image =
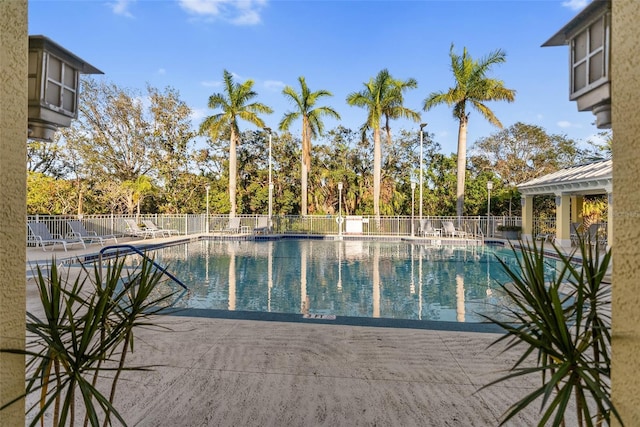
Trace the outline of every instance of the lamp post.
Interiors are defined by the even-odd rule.
[[[419,187],[420,185],[419,194],[419,219],[422,220],[423,212],[423,129],[428,123],[421,123],[420,126],[420,170]]]
[[[415,191],[416,185],[415,181],[411,182],[412,197],[412,201],[411,220],[411,237],[414,237],[414,211]]]
[[[339,229],[339,237],[341,240],[342,236],[342,221],[343,223],[341,212],[341,195],[343,187],[343,183],[342,182],[338,182],[339,198],[339,214],[337,220],[338,225]]]
[[[206,228],[206,233],[209,233],[210,229],[209,222],[209,213],[210,215],[209,206],[209,198],[210,186],[208,183],[206,186],[206,223],[205,230]]]
[[[487,207],[487,235],[489,235],[490,229],[490,209],[491,195],[491,191],[493,187],[493,182],[491,181],[487,181],[488,198]]]
[[[272,207],[273,192],[272,171],[272,131],[270,127],[265,127],[264,130],[269,133],[269,143],[268,166],[268,182],[269,184],[268,209],[269,227],[271,227]]]

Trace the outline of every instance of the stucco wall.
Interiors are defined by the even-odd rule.
[[[28,47],[27,10],[27,0],[0,0],[0,7],[0,278],[0,348],[23,348],[25,336],[25,280],[26,243],[25,234],[26,194],[27,85]],[[21,394],[24,388],[24,357],[0,352],[0,403],[4,403]],[[24,405],[22,401],[0,412],[0,426],[15,426],[24,425]]]
[[[640,41],[638,30],[640,19],[640,0],[613,0],[612,5],[612,101],[613,141],[613,203],[614,207],[613,252],[613,343],[612,382],[614,402],[622,413],[624,424],[630,426],[640,426],[640,194],[637,184],[640,179],[640,147],[637,142],[640,131]]]

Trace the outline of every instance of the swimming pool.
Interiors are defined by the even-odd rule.
[[[434,246],[404,242],[305,240],[284,239],[273,241],[224,241],[204,240],[166,247],[152,252],[156,261],[165,266],[190,289],[174,303],[177,308],[300,314],[306,317],[330,319],[339,316],[392,319],[443,321],[472,323],[486,321],[479,314],[498,315],[503,303],[499,284],[509,280],[495,256],[511,265],[516,261],[511,249],[498,246]],[[555,269],[550,265],[548,274],[552,275]]]

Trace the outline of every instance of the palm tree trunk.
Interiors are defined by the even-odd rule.
[[[304,156],[302,156],[301,161],[301,215],[307,215],[307,202],[308,204],[307,189],[308,173],[306,164],[305,163]]]
[[[235,217],[237,209],[236,198],[237,174],[237,159],[236,146],[237,144],[235,131],[232,128],[230,137],[229,160],[229,186],[230,208],[230,217]]]
[[[378,127],[374,129],[374,201],[373,199],[374,207],[374,215],[379,218],[380,215],[380,209],[381,175],[381,151],[380,132],[380,128]]]
[[[311,157],[310,140],[311,136],[308,121],[303,117],[302,144],[301,173],[301,215],[307,215],[308,209],[308,173],[310,170],[310,155]]]
[[[456,212],[458,217],[462,216],[464,212],[464,195],[465,185],[466,163],[466,151],[467,125],[468,117],[464,114],[460,119],[459,127],[457,159],[457,185],[456,196],[457,200],[456,207]]]

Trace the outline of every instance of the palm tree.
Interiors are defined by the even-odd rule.
[[[419,114],[403,106],[403,92],[408,89],[417,87],[417,82],[411,78],[405,81],[397,80],[392,77],[387,69],[382,69],[375,78],[371,78],[362,91],[349,94],[347,98],[348,105],[363,107],[368,109],[367,119],[362,128],[363,141],[367,130],[372,129],[374,140],[374,215],[379,216],[380,212],[381,168],[381,145],[380,134],[382,117],[385,116],[385,129],[390,142],[390,133],[389,120],[404,117],[419,121]]]
[[[457,161],[457,172],[456,209],[458,217],[463,215],[466,160],[466,149],[467,127],[469,115],[467,108],[467,102],[492,124],[500,128],[504,127],[494,114],[486,105],[485,101],[504,101],[513,102],[515,98],[515,90],[504,88],[504,83],[500,80],[488,78],[487,74],[493,65],[505,62],[507,53],[499,49],[478,61],[473,60],[464,47],[462,57],[454,53],[454,47],[452,43],[450,50],[451,66],[456,85],[445,92],[432,92],[424,102],[424,112],[439,104],[446,104],[453,107],[453,115],[459,122]]]
[[[284,88],[282,93],[292,101],[297,108],[293,111],[286,113],[279,125],[279,129],[284,131],[288,130],[294,120],[302,117],[302,154],[301,177],[301,215],[307,215],[307,187],[308,175],[311,165],[311,141],[319,135],[322,135],[324,127],[321,116],[330,116],[340,120],[340,116],[335,110],[330,107],[314,107],[319,98],[325,96],[332,96],[331,92],[324,90],[320,90],[313,92],[309,90],[304,77],[300,76],[298,79],[300,84],[300,93],[297,93],[292,87],[288,86]]]
[[[236,195],[237,169],[237,160],[236,147],[240,140],[240,132],[238,124],[238,118],[247,121],[261,128],[264,127],[264,123],[256,113],[264,113],[269,114],[273,112],[271,108],[261,103],[247,103],[258,95],[252,88],[254,84],[253,80],[248,80],[241,84],[233,82],[233,75],[224,69],[223,77],[224,93],[215,93],[209,97],[208,107],[212,109],[222,109],[220,113],[207,117],[200,126],[200,133],[207,134],[214,140],[229,127],[230,134],[229,159],[229,181],[230,217],[235,217],[237,209]]]

